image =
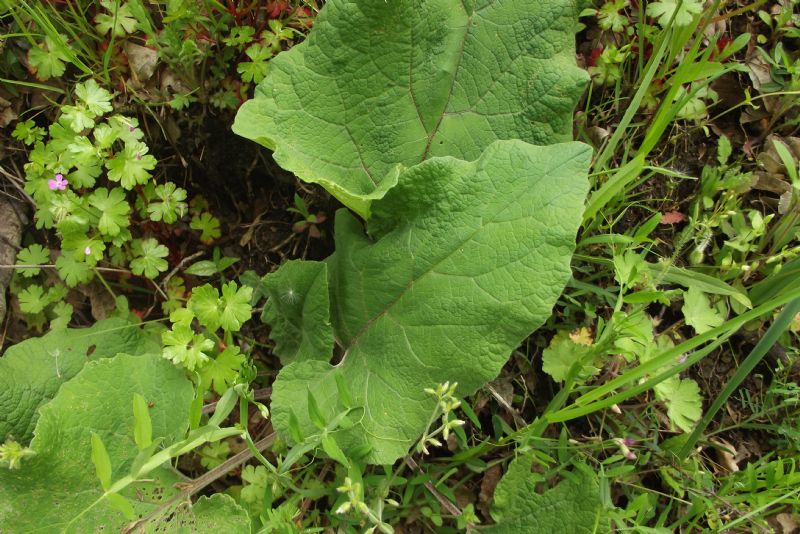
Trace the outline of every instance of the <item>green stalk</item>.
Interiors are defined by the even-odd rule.
[[[685,459],[701,435],[710,423],[715,415],[731,395],[754,369],[791,323],[793,319],[800,311],[800,298],[796,298],[787,304],[741,365],[711,406],[685,442],[678,454],[679,459]]]
[[[543,416],[551,423],[567,421],[579,417],[607,408],[617,403],[628,399],[638,394],[643,385],[621,392],[616,391],[621,387],[658,371],[666,366],[673,366],[647,382],[649,387],[679,372],[699,360],[748,322],[754,320],[795,299],[800,299],[800,288],[774,298],[759,306],[727,321],[722,325],[702,334],[696,336],[674,347],[663,352],[654,358],[624,373],[618,377],[588,392],[575,400],[572,406]],[[712,343],[712,348],[706,347],[697,353],[691,354],[683,364],[674,365],[676,360],[683,354],[693,351],[705,343]],[[608,394],[614,396],[603,399]]]

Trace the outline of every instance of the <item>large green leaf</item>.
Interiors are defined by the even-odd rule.
[[[279,356],[284,364],[289,363],[297,358],[329,360],[332,354],[333,338],[330,322],[330,302],[328,290],[326,264],[321,262],[303,261],[291,261],[284,264],[279,270],[264,277],[262,287],[268,298],[262,314],[262,320],[273,326],[271,337],[275,342],[274,353]]]
[[[113,356],[118,353],[141,354],[154,348],[138,326],[121,319],[108,319],[97,323],[90,328],[60,330],[51,332],[42,337],[29,339],[9,348],[0,360],[0,443],[11,435],[16,441],[27,444],[32,437],[38,414],[37,409],[54,396],[63,383],[75,376],[87,362]]]
[[[287,436],[292,412],[307,435],[317,431],[308,413],[308,391],[312,392],[329,422],[347,405],[336,384],[347,383],[354,407],[363,407],[363,414],[354,427],[334,433],[343,449],[365,444],[371,445],[370,462],[386,464],[403,455],[424,429],[435,403],[423,390],[446,381],[458,381],[460,394],[468,394],[496,376],[514,348],[532,331],[544,322],[570,276],[570,260],[588,186],[586,174],[592,151],[580,142],[538,147],[518,141],[499,141],[490,146],[475,163],[439,157],[404,171],[396,187],[374,204],[367,237],[358,221],[346,210],[338,211],[336,221],[336,252],[327,260],[333,334],[340,351],[340,361],[333,366],[320,351],[298,354],[295,362],[282,369],[273,389],[274,425]],[[292,287],[276,287],[278,291],[288,292]]]
[[[95,532],[101,525],[109,532],[118,532],[128,522],[122,513],[112,508],[106,499],[91,507],[103,492],[91,460],[93,432],[102,440],[110,459],[113,481],[127,475],[138,452],[134,439],[133,397],[136,392],[148,402],[153,438],[163,438],[163,446],[182,439],[187,430],[189,408],[193,394],[192,385],[182,372],[158,354],[135,356],[121,354],[115,357],[90,362],[71,380],[63,385],[56,396],[42,408],[30,447],[38,454],[22,462],[20,470],[0,470],[0,525],[9,532],[76,533]],[[166,481],[175,482],[170,469],[152,473],[154,480],[133,484],[126,492],[138,513],[146,513],[174,490]]]
[[[433,156],[450,156],[473,161],[496,139],[518,139],[541,145],[571,140],[572,112],[588,76],[576,66],[574,40],[578,1],[564,0],[328,0],[306,41],[271,60],[269,73],[257,89],[255,98],[245,103],[237,115],[233,131],[274,150],[275,161],[307,182],[319,183],[348,206],[366,218],[371,199],[379,198],[396,183],[396,165],[410,167]]]
[[[541,494],[536,492],[537,480],[530,474],[531,461],[529,457],[521,456],[510,464],[507,472],[496,488],[493,500],[492,516],[496,524],[485,531],[494,534],[546,533],[551,534],[598,534],[610,532],[609,522],[604,513],[599,487],[596,478],[583,473],[570,473],[568,479]]]

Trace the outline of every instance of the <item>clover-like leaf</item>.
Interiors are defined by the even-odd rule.
[[[221,289],[220,308],[220,326],[225,330],[229,332],[238,332],[244,322],[250,319],[252,312],[251,300],[253,289],[246,286],[239,288],[235,282],[231,281],[223,285]]]
[[[708,297],[702,291],[696,287],[690,286],[688,290],[684,292],[684,303],[682,309],[687,324],[693,327],[698,334],[706,332],[724,323],[726,318],[716,309],[712,307]]]
[[[246,359],[237,346],[228,346],[224,351],[208,362],[201,369],[200,374],[202,382],[208,387],[213,387],[214,391],[221,395],[230,387],[238,376],[243,364]]]
[[[657,398],[665,403],[667,410],[667,415],[673,424],[685,432],[691,432],[702,416],[702,399],[699,386],[693,379],[681,379],[676,376],[672,376],[656,385],[654,389]]]
[[[128,474],[132,463],[139,452],[134,441],[134,415],[130,400],[138,393],[151,404],[152,433],[166,446],[182,438],[188,427],[188,415],[193,389],[185,374],[154,354],[135,356],[122,354],[115,357],[90,362],[73,378],[61,386],[56,397],[42,408],[30,447],[37,453],[24,461],[19,470],[0,470],[0,522],[8,532],[39,532],[68,533],[93,532],[101,524],[108,531],[120,532],[130,521],[102,497],[104,492],[95,472],[91,456],[101,461],[103,482],[114,481]],[[176,478],[169,468],[162,468],[150,473],[148,480],[132,484],[124,493],[137,512],[145,514],[159,505],[159,490],[169,496],[177,491],[171,487]],[[92,447],[93,434],[103,445],[107,455],[98,454],[99,446]]]
[[[151,203],[147,205],[147,211],[151,220],[156,221],[163,221],[170,224],[174,223],[185,213],[187,206],[185,200],[187,196],[186,190],[178,187],[172,182],[168,182],[164,184],[156,186],[154,192],[157,201]]]
[[[228,282],[222,286],[222,293],[221,297],[214,287],[208,284],[193,289],[191,298],[188,303],[188,309],[197,317],[201,324],[210,330],[215,331],[220,327],[229,332],[237,332],[243,323],[249,319],[252,313],[251,299],[253,288],[245,286],[239,288],[235,282]]]
[[[679,27],[686,26],[692,23],[694,17],[703,12],[703,2],[700,0],[659,0],[657,1],[648,3],[646,11],[647,15],[658,18],[658,23],[663,27],[667,27],[674,16],[674,24]]]
[[[63,51],[64,43],[56,43],[49,37],[45,37],[44,46],[32,46],[28,53],[28,61],[30,66],[35,70],[37,78],[43,81],[53,77],[59,77],[66,71],[66,64],[70,59],[67,54]]]
[[[338,211],[336,221],[336,251],[327,261],[333,335],[342,350],[341,361],[332,366],[329,351],[301,355],[281,371],[273,389],[273,424],[287,437],[293,416],[307,436],[318,431],[309,416],[307,391],[313,391],[326,421],[342,411],[335,374],[340,373],[352,394],[352,405],[364,407],[363,415],[352,429],[337,431],[335,437],[343,450],[366,444],[371,446],[370,462],[389,463],[403,455],[424,429],[435,403],[423,390],[448,381],[459,383],[459,391],[466,395],[496,376],[514,348],[547,318],[571,273],[569,264],[588,186],[586,174],[592,150],[580,142],[539,147],[516,141],[503,141],[492,144],[477,162],[465,162],[449,158],[436,158],[403,172],[397,186],[373,206],[368,239],[358,221],[347,210]]]
[[[274,150],[275,161],[307,182],[319,183],[360,215],[368,216],[370,200],[383,196],[397,181],[396,165],[409,167],[434,156],[451,156],[473,161],[496,139],[519,139],[539,145],[571,140],[572,110],[582,92],[588,75],[576,66],[574,39],[578,6],[573,0],[529,0],[465,2],[461,0],[328,0],[306,41],[271,59],[268,73],[257,89],[255,98],[243,104],[237,115],[233,131]]]
[[[149,149],[145,144],[137,141],[138,142],[127,143],[122,151],[106,162],[106,167],[108,170],[108,179],[116,182],[120,182],[123,188],[127,190],[133,189],[136,185],[145,184],[151,175],[150,172],[154,169],[157,161],[152,155],[147,154]]]
[[[35,267],[36,266],[49,263],[50,259],[48,250],[38,244],[33,244],[19,251],[17,258],[17,264],[26,267],[20,267],[19,272],[23,277],[30,278],[40,274],[40,269]]]
[[[200,215],[194,216],[190,223],[190,227],[194,230],[200,231],[201,233],[200,239],[205,242],[209,242],[221,236],[220,227],[220,221],[209,213],[205,212]]]
[[[121,37],[134,31],[136,27],[137,21],[132,12],[127,2],[121,4],[119,0],[100,0],[103,7],[110,13],[98,13],[95,18],[95,24],[98,31],[101,35],[111,32],[114,37]]]
[[[112,97],[111,93],[105,89],[100,87],[94,79],[90,79],[83,83],[80,83],[75,86],[75,94],[92,114],[95,117],[101,116],[112,111],[113,107],[111,103]]]
[[[163,357],[170,360],[174,363],[182,366],[191,371],[204,365],[209,359],[208,353],[214,349],[214,342],[201,334],[197,334],[186,324],[175,324],[172,329],[162,332],[162,341],[164,345]]]
[[[56,268],[61,279],[70,287],[74,287],[79,284],[88,282],[94,275],[90,265],[82,258],[79,259],[73,252],[63,251],[56,260]]]
[[[80,132],[88,128],[92,128],[95,124],[94,115],[82,105],[66,105],[61,107],[62,116],[59,119],[69,126],[76,133]]]
[[[549,346],[542,352],[542,369],[557,381],[565,381],[572,366],[579,362],[583,362],[575,377],[579,380],[585,380],[599,372],[598,368],[593,365],[592,357],[597,355],[596,349],[592,348],[591,343],[577,343],[565,332],[559,332],[551,341]]]
[[[112,236],[119,234],[122,229],[127,227],[130,222],[128,216],[130,211],[130,207],[126,199],[124,190],[118,187],[110,190],[101,187],[94,190],[88,199],[90,205],[94,207],[100,211],[100,215],[97,225],[101,233],[105,235]]]
[[[133,249],[136,256],[130,263],[130,267],[132,272],[137,275],[143,275],[152,279],[158,276],[159,272],[167,271],[168,263],[165,259],[169,254],[169,250],[166,246],[159,244],[155,238],[136,239],[133,244]]]
[[[36,314],[44,310],[44,308],[49,302],[45,298],[45,292],[41,285],[32,285],[19,292],[18,297],[20,308],[21,311],[28,314]]]

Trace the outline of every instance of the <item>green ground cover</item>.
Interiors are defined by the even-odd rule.
[[[796,532],[800,526],[800,3],[796,0],[506,0],[167,0],[21,0],[0,5],[0,221],[0,350],[0,532],[565,532]]]

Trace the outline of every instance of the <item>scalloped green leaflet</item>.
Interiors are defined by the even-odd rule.
[[[193,397],[192,385],[182,372],[158,354],[135,356],[121,354],[115,357],[90,362],[71,380],[63,385],[56,396],[42,408],[31,446],[38,454],[24,461],[18,470],[0,470],[0,525],[10,533],[33,532],[51,533],[66,532],[78,534],[93,532],[102,524],[110,532],[119,532],[129,521],[104,500],[84,514],[79,515],[103,494],[91,460],[91,436],[93,432],[102,439],[111,461],[113,481],[125,476],[138,453],[134,440],[133,396],[136,392],[149,401],[153,438],[163,438],[163,445],[168,445],[183,438],[188,428],[189,407]],[[146,513],[165,497],[176,491],[170,485],[177,480],[170,469],[152,473],[163,482],[139,482],[124,491],[138,513]]]
[[[87,362],[113,356],[119,353],[139,354],[159,349],[137,326],[122,319],[108,319],[97,323],[90,328],[53,331],[42,337],[29,339],[10,347],[0,359],[0,442],[12,435],[16,441],[27,444],[32,437],[38,414],[37,409],[54,396],[63,383],[75,376]]]
[[[397,181],[398,166],[411,167],[431,157],[448,156],[475,161],[494,140],[517,139],[540,145],[571,141],[572,112],[588,78],[576,65],[574,39],[578,5],[572,0],[329,0],[319,15],[307,40],[271,60],[269,73],[257,89],[255,98],[245,103],[238,113],[232,130],[273,150],[276,162],[307,182],[318,183],[366,219],[371,200],[382,197]]]
[[[506,474],[497,486],[494,496],[491,514],[496,524],[486,529],[486,533],[497,534],[540,533],[555,534],[601,534],[611,531],[608,518],[604,512],[600,491],[596,477],[581,473],[566,473],[567,479],[541,494],[536,492],[537,480],[531,474],[531,461],[529,457],[521,456],[510,463]]]
[[[359,222],[345,209],[336,216],[336,251],[327,261],[333,335],[342,352],[341,361],[333,367],[324,352],[307,353],[280,371],[273,390],[273,422],[286,437],[292,411],[306,436],[317,432],[308,412],[308,391],[312,392],[327,421],[345,409],[338,392],[334,373],[342,373],[356,407],[364,407],[363,415],[354,427],[333,434],[345,452],[363,444],[370,445],[369,462],[388,464],[404,454],[423,431],[436,403],[423,390],[446,381],[459,383],[458,393],[467,395],[496,376],[514,348],[546,319],[570,276],[570,260],[588,186],[587,172],[592,150],[579,142],[540,147],[517,141],[501,141],[491,145],[479,160],[470,163],[450,158],[434,158],[402,173],[398,185],[374,205],[367,238]],[[283,293],[295,288],[277,287]]]

